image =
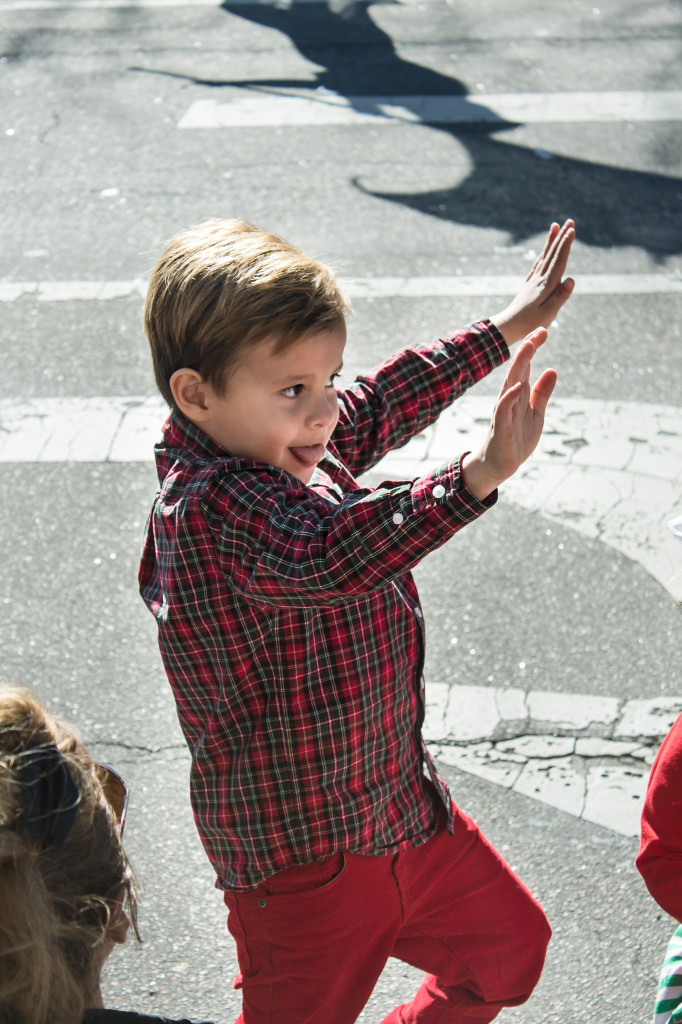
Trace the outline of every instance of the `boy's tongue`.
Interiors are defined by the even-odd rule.
[[[298,460],[307,466],[316,465],[323,457],[326,447],[322,444],[290,447],[290,450]]]

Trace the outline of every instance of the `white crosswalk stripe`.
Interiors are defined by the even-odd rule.
[[[222,6],[223,0],[1,0],[0,12],[34,11],[105,10],[125,9],[129,11],[160,8],[216,8]],[[280,4],[279,0],[230,0],[230,6],[238,6],[242,4]],[[327,0],[293,0],[296,4],[307,3],[323,3]],[[417,0],[394,0],[401,3],[417,2]]]
[[[312,91],[247,90],[225,101],[210,97],[195,101],[178,123],[179,129],[344,125],[352,125],[400,122],[442,124],[494,123],[500,121],[525,123],[645,122],[682,120],[682,91],[656,92],[544,93],[411,96],[349,96],[319,88]]]
[[[349,278],[339,277],[340,286],[351,299],[404,297],[417,299],[431,297],[477,297],[514,295],[519,287],[519,274],[510,275],[404,276]],[[123,298],[144,297],[148,284],[143,278],[125,280],[19,281],[0,281],[0,302],[14,302],[28,296],[38,302],[103,301]],[[576,295],[667,295],[682,294],[682,273],[652,273],[610,274],[580,274]]]

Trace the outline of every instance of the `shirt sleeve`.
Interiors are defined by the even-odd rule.
[[[636,860],[636,865],[650,893],[659,905],[671,916],[682,922],[682,714],[677,719],[663,742],[652,767],[642,814],[640,850]]]
[[[313,491],[291,489],[289,476],[283,472],[278,487],[269,472],[227,472],[217,481],[213,496],[204,503],[203,515],[211,531],[222,575],[247,600],[275,605],[303,606],[351,600],[389,584],[496,502],[497,491],[481,502],[467,490],[460,473],[458,459],[418,479],[386,483],[374,490],[359,489],[335,505]]]
[[[359,376],[351,387],[339,393],[340,418],[331,440],[344,463],[356,477],[372,467],[388,452],[407,443],[413,436],[435,421],[439,414],[468,388],[509,357],[509,350],[501,334],[490,321],[483,320],[467,329],[451,334],[423,347],[406,347],[367,375]]]

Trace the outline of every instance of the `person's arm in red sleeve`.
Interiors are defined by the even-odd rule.
[[[636,859],[636,865],[651,895],[666,913],[682,922],[682,716],[680,714],[663,742],[652,767],[642,814],[640,851]]]

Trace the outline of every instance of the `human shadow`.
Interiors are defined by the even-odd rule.
[[[581,243],[598,247],[636,247],[646,250],[657,262],[682,252],[682,230],[680,223],[682,180],[653,173],[645,173],[543,152],[537,153],[523,146],[464,129],[457,131],[450,128],[449,132],[467,149],[472,165],[470,173],[454,187],[424,192],[389,192],[370,188],[356,177],[353,184],[364,193],[439,218],[462,224],[505,230],[515,242],[541,233],[552,220],[575,219]]]
[[[246,20],[280,31],[289,37],[304,58],[320,67],[307,78],[287,79],[268,77],[251,78],[242,84],[276,87],[288,86],[297,88],[326,89],[347,97],[352,106],[354,97],[424,95],[467,96],[467,88],[455,78],[406,59],[398,54],[392,39],[371,17],[370,7],[397,5],[398,0],[330,0],[312,3],[292,3],[288,8],[267,3],[239,3],[223,0],[222,9]],[[502,126],[510,123],[493,115],[494,122]]]
[[[429,127],[452,137],[468,152],[472,171],[452,188],[425,192],[387,192],[355,178],[352,183],[364,193],[432,216],[462,224],[504,230],[516,241],[544,231],[548,222],[572,217],[579,225],[581,243],[600,247],[631,246],[647,250],[657,261],[681,252],[680,207],[682,180],[655,173],[638,172],[606,164],[539,151],[493,136],[514,126],[480,105],[481,96],[472,107],[472,123],[430,123]],[[222,8],[231,14],[286,34],[305,59],[318,67],[300,78],[251,77],[247,80],[202,82],[208,86],[236,85],[263,90],[290,88],[328,91],[341,95],[362,113],[372,112],[372,97],[401,97],[405,108],[419,96],[453,96],[467,104],[467,89],[459,79],[408,60],[398,53],[391,37],[371,17],[369,0],[292,4],[289,8],[267,4],[241,4],[223,0]]]

